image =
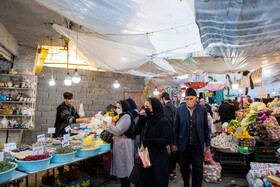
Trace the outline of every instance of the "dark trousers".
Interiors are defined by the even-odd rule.
[[[130,187],[130,180],[129,182],[128,177],[124,178],[120,178],[121,183],[121,187]]]
[[[202,186],[203,170],[203,160],[204,156],[202,151],[201,148],[200,144],[194,145],[190,145],[188,144],[184,152],[180,152],[180,161],[181,159],[180,167],[184,182],[184,187],[190,187],[190,182],[189,184],[190,178],[190,174],[191,172],[190,165],[192,165],[192,187],[200,187]]]
[[[178,152],[172,152],[169,156],[169,174],[173,174],[173,172],[176,168],[176,164],[178,161]]]

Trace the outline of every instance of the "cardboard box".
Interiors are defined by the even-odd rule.
[[[86,187],[90,187],[90,179],[89,175],[86,174],[82,172],[77,169],[76,169],[58,175],[57,178],[57,187],[79,187],[81,186]]]

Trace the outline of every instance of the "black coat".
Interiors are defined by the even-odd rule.
[[[218,111],[220,115],[221,119],[221,121],[225,121],[232,120],[233,118],[233,113],[235,112],[234,107],[235,106],[233,106],[226,102],[227,103],[222,104],[219,108]]]
[[[164,113],[165,115],[168,119],[172,126],[173,128],[175,121],[176,108],[170,101],[166,103],[163,107]]]
[[[169,172],[169,164],[168,155],[167,151],[166,146],[171,144],[173,138],[172,135],[172,130],[170,126],[169,120],[164,116],[162,106],[158,100],[156,101],[152,98],[151,98],[153,110],[153,115],[149,117],[140,116],[139,122],[137,124],[134,129],[135,135],[140,134],[141,141],[145,147],[148,147],[150,159],[152,165],[148,168],[144,168],[140,165],[135,165],[131,174],[129,180],[137,186],[154,187],[163,187],[168,186]]]

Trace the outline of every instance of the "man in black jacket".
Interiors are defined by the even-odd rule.
[[[164,114],[168,119],[171,125],[172,130],[175,121],[176,107],[171,103],[169,94],[167,92],[163,92],[161,96],[161,101],[164,106],[163,107]],[[169,176],[170,174],[169,180],[170,182],[174,181],[176,173],[175,174],[176,166],[177,156],[176,152],[172,152],[170,146],[167,147],[169,154]]]
[[[56,118],[55,125],[56,130],[55,134],[55,138],[56,137],[62,136],[67,133],[65,130],[66,127],[74,123],[89,123],[91,119],[87,118],[80,118],[77,111],[76,110],[73,106],[72,104],[73,100],[73,94],[69,92],[66,92],[63,94],[64,98],[64,102],[61,103],[57,108]]]
[[[208,104],[207,105],[204,98],[201,98],[200,100],[200,104],[206,107],[208,114],[209,112],[212,118],[213,116],[213,114],[211,106]]]
[[[225,100],[223,104],[221,105],[220,106],[218,110],[218,111],[220,115],[222,124],[226,122],[228,122],[228,123],[232,120],[233,116],[234,115],[232,115],[235,110],[234,111],[234,106],[230,105],[228,100]]]

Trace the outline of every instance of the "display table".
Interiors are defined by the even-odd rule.
[[[87,160],[87,159],[102,155],[103,154],[110,152],[112,150],[104,152],[100,152],[96,155],[91,157],[82,158],[78,157],[75,157],[75,159],[73,161],[64,163],[57,163],[59,164],[54,163],[50,163],[49,167],[45,169],[31,172],[26,172],[27,176],[26,174],[26,186],[28,187],[28,175],[35,174],[35,186],[37,186],[37,174],[43,171],[49,170],[52,169],[53,171],[54,177],[55,175],[55,168],[61,167],[67,165],[82,161]]]
[[[16,186],[19,186],[19,182],[18,181],[23,178],[27,177],[27,174],[23,172],[17,171],[16,169],[14,176],[11,180],[4,183],[0,184],[1,186],[7,184],[15,182]],[[26,185],[27,187],[27,182]]]

